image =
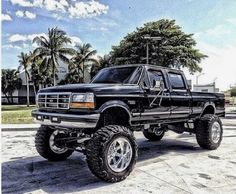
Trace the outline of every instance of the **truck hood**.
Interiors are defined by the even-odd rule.
[[[140,93],[140,88],[138,85],[120,84],[68,84],[70,85],[57,86],[45,88],[40,90],[39,93],[56,93],[63,92],[82,93],[92,92],[96,95],[97,94],[132,94],[136,93],[136,94]]]

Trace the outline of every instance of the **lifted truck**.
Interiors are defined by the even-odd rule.
[[[134,131],[143,131],[144,136],[151,141],[160,141],[168,129],[178,133],[188,132],[196,134],[196,138],[198,143],[202,148],[211,150],[219,148],[222,138],[223,129],[219,116],[225,116],[224,102],[225,102],[223,94],[196,92],[190,91],[185,77],[182,71],[155,66],[147,65],[126,65],[124,66],[118,66],[102,69],[89,84],[76,84],[46,88],[39,91],[37,98],[37,110],[32,111],[33,120],[41,125],[37,132],[35,140],[36,149],[41,156],[51,161],[57,161],[64,160],[71,155],[73,151],[78,151],[82,152],[86,155],[88,165],[92,173],[101,179],[108,182],[117,182],[123,180],[130,174],[133,169],[137,159],[138,147],[133,134]]]

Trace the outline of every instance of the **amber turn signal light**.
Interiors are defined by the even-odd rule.
[[[94,102],[72,102],[71,104],[70,102],[70,107],[73,108],[87,108],[91,109],[95,108],[95,106]]]

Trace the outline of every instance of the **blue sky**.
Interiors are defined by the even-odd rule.
[[[199,82],[203,84],[211,82],[216,79],[217,86],[223,90],[236,83],[236,65],[235,61],[236,47],[236,0],[150,0],[146,1],[140,0],[100,0],[102,1],[88,0],[83,1],[77,0],[2,0],[2,68],[16,68],[18,65],[17,55],[22,51],[26,52],[33,49],[35,45],[30,44],[32,40],[36,35],[48,33],[46,29],[57,26],[66,31],[73,41],[72,46],[81,42],[88,42],[92,44],[93,48],[97,50],[99,54],[104,54],[110,51],[112,45],[116,45],[126,34],[133,31],[137,27],[142,26],[145,22],[158,20],[164,18],[171,19],[175,19],[177,24],[181,26],[186,33],[195,33],[194,37],[198,43],[196,47],[210,57],[200,64],[203,68],[203,75],[199,78]],[[190,75],[186,72],[189,78],[195,80],[196,75]]]

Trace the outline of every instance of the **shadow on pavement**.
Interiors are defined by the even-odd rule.
[[[2,193],[20,193],[31,192],[40,189],[48,193],[78,192],[84,190],[90,190],[94,188],[106,186],[110,184],[102,181],[92,175],[88,168],[85,160],[85,156],[79,153],[74,153],[68,160],[60,162],[49,162],[38,156],[25,158],[15,158],[15,160],[9,161],[2,164]],[[155,159],[161,161],[159,157],[171,152],[172,155],[178,155],[180,154],[185,155],[191,153],[197,153],[205,151],[197,147],[197,144],[187,142],[181,139],[174,140],[167,137],[159,142],[150,142],[142,138],[138,139],[139,153],[138,166],[141,161],[143,163],[139,165],[146,165],[145,161],[151,163],[148,159]]]

